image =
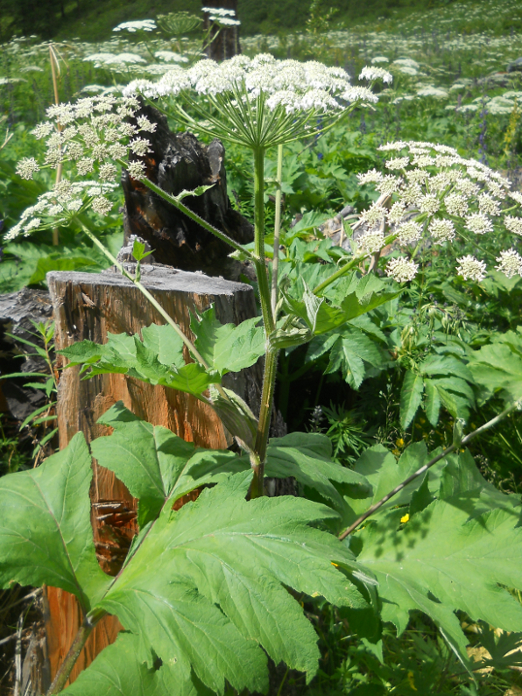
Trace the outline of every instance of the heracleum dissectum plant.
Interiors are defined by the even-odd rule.
[[[96,176],[104,184],[114,182],[118,174],[116,163],[127,168],[129,173],[236,249],[245,252],[256,268],[267,344],[263,390],[257,433],[250,455],[255,473],[252,491],[253,497],[263,494],[263,471],[276,373],[277,349],[271,347],[269,337],[276,331],[276,321],[272,308],[264,247],[264,157],[266,149],[317,133],[317,121],[320,116],[323,131],[357,105],[374,103],[378,100],[369,88],[351,85],[348,74],[340,68],[329,68],[317,62],[278,61],[269,55],[262,54],[253,59],[239,55],[219,65],[210,59],[201,61],[187,70],[175,66],[156,83],[141,80],[133,82],[126,88],[121,100],[113,96],[88,99],[48,109],[47,116],[60,124],[60,130],[49,122],[36,126],[34,136],[47,138],[47,152],[44,164],[55,167],[65,160],[74,163],[76,178]],[[252,254],[196,216],[176,198],[167,194],[145,178],[145,165],[139,160],[150,151],[146,133],[154,131],[156,125],[139,116],[136,127],[127,122],[139,109],[138,93],[149,99],[167,98],[178,120],[188,127],[250,148],[254,156],[255,226],[255,248]],[[82,208],[89,206],[100,215],[109,212],[113,206],[101,191],[95,196],[90,186],[91,196],[78,205],[56,200],[51,201],[61,207],[59,220],[63,224]],[[10,233],[10,239],[48,225],[49,205],[45,209],[46,217],[39,215],[40,200]],[[29,179],[40,166],[32,157],[19,162],[18,173]],[[371,82],[377,79],[391,81],[391,75],[382,69],[368,68],[359,76]],[[188,346],[193,356],[202,360],[193,346]]]

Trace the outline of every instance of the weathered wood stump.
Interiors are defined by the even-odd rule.
[[[80,380],[78,367],[64,370],[60,382],[57,409],[61,449],[66,446],[75,433],[82,430],[88,441],[109,432],[108,428],[96,424],[97,419],[115,403],[120,400],[137,415],[153,424],[167,427],[186,440],[208,448],[226,448],[232,441],[213,410],[192,396],[159,386],[152,386],[122,375],[100,375],[88,380]],[[108,333],[135,333],[152,323],[166,323],[131,282],[118,273],[106,272],[99,274],[68,272],[52,272],[47,275],[55,315],[57,348],[64,348],[85,338],[104,344]],[[183,330],[190,336],[190,312],[204,310],[214,303],[219,321],[237,323],[256,314],[254,295],[251,286],[164,267],[144,266],[141,281]],[[116,479],[113,473],[95,465],[91,489],[93,530],[100,564],[107,573],[115,574],[121,564],[135,529],[134,522],[136,504],[124,485]],[[66,654],[82,620],[75,597],[62,590],[48,587],[49,615],[47,626],[49,657],[53,677]],[[89,639],[71,675],[72,682],[105,646],[114,641],[121,626],[115,617],[106,617],[98,625]],[[244,397],[257,414],[260,386],[259,368],[255,366],[234,377],[227,385]]]

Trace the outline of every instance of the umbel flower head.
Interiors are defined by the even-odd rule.
[[[362,105],[377,102],[377,97],[367,87],[351,86],[349,75],[342,68],[328,67],[316,61],[302,63],[294,60],[277,60],[269,54],[261,54],[251,59],[244,55],[236,56],[219,64],[211,60],[202,60],[189,69],[175,68],[166,73],[156,82],[137,80],[130,83],[124,90],[124,95],[131,96],[138,92],[150,99],[169,98],[172,109],[182,123],[200,132],[206,132],[225,140],[242,144],[254,149],[265,148],[294,140],[314,133],[320,117],[322,129],[328,127],[346,111],[358,104]],[[392,80],[391,75],[382,69],[372,69],[366,78]],[[190,113],[183,107],[190,103]]]
[[[361,214],[361,221],[366,222],[367,232],[356,240],[355,254],[367,249],[375,252],[376,225],[383,240],[381,248],[393,241],[404,248],[416,248],[467,243],[476,248],[484,236],[494,234],[496,243],[513,234],[522,236],[522,218],[519,211],[522,200],[522,194],[510,191],[510,182],[501,175],[478,161],[461,157],[455,149],[448,146],[424,142],[411,142],[397,141],[380,147],[386,158],[384,174],[374,169],[358,176],[360,184],[373,184],[381,194],[380,200]],[[457,258],[457,273],[467,280],[479,282],[487,276],[486,263],[470,253]],[[522,259],[514,248],[500,252],[495,268],[509,277],[522,274]],[[412,262],[408,265],[406,256],[388,263],[386,272],[400,282],[413,279],[419,265]],[[511,214],[517,209],[518,215]]]
[[[24,212],[19,223],[12,228],[6,238],[10,240],[21,234],[26,235],[38,229],[46,229],[68,224],[73,216],[83,210],[91,210],[97,214],[104,216],[111,212],[115,203],[106,196],[116,189],[121,167],[125,166],[132,177],[139,179],[145,175],[146,167],[142,160],[151,149],[147,135],[156,129],[157,124],[151,122],[144,116],[138,116],[133,126],[128,119],[135,115],[140,105],[136,98],[111,96],[83,98],[74,103],[54,105],[47,109],[48,121],[38,124],[32,132],[36,138],[45,141],[46,151],[42,165],[32,157],[19,160],[16,170],[23,179],[32,179],[35,173],[44,167],[56,168],[63,163],[68,163],[67,173],[51,192],[43,194],[34,205]],[[128,161],[130,154],[133,161]]]

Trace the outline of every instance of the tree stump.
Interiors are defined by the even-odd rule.
[[[159,386],[152,386],[122,375],[99,375],[85,382],[79,378],[79,367],[64,370],[60,380],[57,409],[61,449],[66,446],[75,433],[82,430],[88,441],[109,433],[109,428],[95,424],[97,419],[119,400],[137,415],[153,424],[167,427],[186,440],[206,448],[226,448],[232,441],[213,410],[192,396]],[[98,274],[71,272],[51,272],[47,277],[55,315],[57,349],[85,339],[105,343],[108,333],[135,333],[152,323],[166,323],[130,281],[113,270]],[[238,323],[256,314],[254,294],[249,285],[159,266],[143,266],[142,282],[183,330],[190,336],[190,311],[203,311],[214,303],[219,321]],[[100,564],[106,572],[116,575],[135,531],[135,502],[123,484],[116,479],[113,473],[95,465],[91,494],[94,537]],[[76,598],[62,590],[48,587],[49,617],[47,623],[48,649],[53,677],[66,654],[82,620]],[[105,617],[91,635],[71,675],[72,682],[101,650],[115,640],[121,626],[115,617]],[[258,365],[232,377],[227,385],[241,395],[257,413],[261,378]]]
[[[204,29],[208,31],[210,28],[210,39],[204,47],[207,57],[218,62],[231,58],[236,55],[241,53],[239,41],[239,28],[237,25],[219,28],[211,23],[209,17],[210,13],[205,10],[204,17]],[[237,0],[204,0],[202,4],[205,8],[225,9],[234,11],[234,16],[230,18],[237,19]]]

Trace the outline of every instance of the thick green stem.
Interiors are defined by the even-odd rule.
[[[174,206],[195,222],[218,238],[246,256],[247,258],[251,258],[252,254],[244,247],[223,232],[219,230],[198,215],[185,205],[179,199],[165,191],[148,179],[145,178],[141,180],[144,185],[165,200]],[[125,161],[120,163],[125,167]]]
[[[176,332],[186,346],[193,357],[204,367],[208,369],[208,365],[199,353],[194,345],[183,332],[180,328],[140,281],[133,277],[103,244],[79,218],[75,218],[85,233],[93,242],[118,269],[122,274],[125,277],[133,283],[155,308],[158,312]]]
[[[277,183],[277,187],[275,199],[275,211],[274,234],[273,253],[272,276],[272,289],[271,296],[272,310],[275,319],[276,308],[278,297],[278,276],[279,254],[280,229],[281,223],[282,175],[283,145],[278,145],[277,172],[276,177]]]
[[[312,292],[317,295],[334,282],[344,275],[350,270],[360,263],[368,254],[356,256],[317,286]],[[396,239],[398,235],[395,233],[387,236],[384,241],[383,247],[388,245]]]
[[[47,696],[53,696],[60,693],[63,689],[80,654],[96,624],[105,614],[105,612],[98,612],[95,618],[86,617],[79,629],[68,652],[55,677],[47,693]]]
[[[271,305],[266,262],[265,247],[264,218],[264,148],[259,148],[254,150],[254,204],[255,208],[254,213],[255,231],[254,254],[253,261],[256,269],[262,313],[264,322],[265,330],[267,337],[275,328]]]
[[[251,498],[264,495],[263,478],[271,410],[273,398],[277,368],[277,351],[270,350],[268,343],[268,337],[275,329],[265,255],[264,214],[264,148],[254,149],[254,174],[255,238],[254,263],[256,271],[267,345],[267,352],[265,356],[264,376],[259,418],[255,446],[256,466],[254,466],[254,477],[251,489]]]

